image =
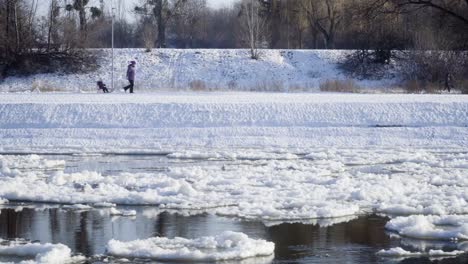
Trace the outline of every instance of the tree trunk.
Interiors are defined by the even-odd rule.
[[[154,16],[156,17],[158,26],[158,33],[157,48],[165,48],[166,46],[166,40],[165,33],[166,29],[165,20],[163,16],[163,11],[164,5],[163,0],[157,0],[154,9]]]
[[[16,44],[15,50],[17,54],[19,53],[20,49],[20,39],[18,23],[17,5],[17,0],[15,0],[14,3],[14,18],[15,36],[15,46]]]

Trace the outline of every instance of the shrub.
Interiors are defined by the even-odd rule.
[[[445,50],[443,51],[413,51],[408,53],[401,64],[401,74],[405,80],[410,81],[417,80],[420,87],[423,91],[429,92],[433,92],[436,90],[450,90],[456,87],[458,83],[466,78],[464,75],[468,67],[468,52]],[[412,87],[408,90],[411,91]]]
[[[357,93],[361,91],[361,89],[353,80],[349,79],[344,79],[346,80],[327,80],[324,82],[320,83],[320,91],[325,92],[336,92],[353,93]]]
[[[6,76],[25,76],[43,73],[85,73],[95,71],[99,67],[97,63],[97,57],[96,55],[84,50],[78,50],[80,51],[60,52],[53,52],[41,53],[37,52],[18,55],[10,64],[6,66]]]
[[[439,84],[437,83],[428,82],[414,79],[413,80],[409,80],[404,83],[403,87],[406,92],[411,93],[420,93],[424,92],[429,93],[436,93],[440,92],[441,88]]]
[[[195,81],[191,81],[189,84],[190,89],[194,91],[206,91],[207,89],[207,87],[204,81],[200,80],[193,80]]]
[[[391,63],[394,58],[396,58],[396,52],[388,50],[358,50],[347,55],[343,63],[340,64],[340,68],[351,77],[359,79],[381,79],[388,76],[389,72],[393,67]]]

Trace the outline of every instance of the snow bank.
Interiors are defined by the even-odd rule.
[[[246,234],[227,231],[214,237],[204,237],[191,240],[183,238],[176,238],[172,239],[160,237],[152,238],[145,240],[139,240],[128,242],[123,242],[115,240],[108,241],[107,249],[108,254],[119,257],[152,259],[176,261],[214,261],[237,260],[265,256],[269,256],[274,254],[274,243],[263,240],[256,240],[249,238]]]
[[[256,158],[257,151],[245,152],[249,148],[299,148],[308,149],[320,147],[381,146],[468,147],[468,96],[426,95],[353,95],[329,94],[196,93],[180,94],[163,93],[159,94],[141,94],[129,96],[115,94],[102,96],[86,94],[5,94],[0,97],[0,153],[72,153],[77,154],[116,153],[169,153],[174,158],[210,158],[247,159]],[[297,156],[282,152],[273,154],[269,153],[273,159],[293,159]],[[235,153],[230,152],[231,147],[244,149]],[[203,148],[210,148],[209,154]]]
[[[468,126],[468,96],[408,95],[341,95],[285,94],[226,94],[155,95],[145,94],[132,96],[112,95],[97,98],[93,95],[67,95],[63,94],[45,95],[3,95],[0,99],[0,127],[9,129],[70,128],[194,128],[221,127],[382,127],[395,126],[412,127],[447,126],[464,127]]]
[[[115,77],[116,87],[120,88],[127,85],[126,76],[126,69],[129,61],[137,60],[137,70],[136,91],[168,90],[209,89],[251,91],[251,90],[262,91],[309,90],[317,91],[320,83],[329,80],[344,79],[348,78],[338,70],[338,63],[346,55],[346,51],[302,50],[264,50],[260,60],[251,60],[248,50],[186,50],[168,49],[156,50],[151,53],[147,53],[140,49],[115,49]],[[73,74],[69,75],[51,74],[41,74],[25,78],[11,77],[0,83],[0,91],[27,91],[35,89],[46,91],[96,91],[96,81],[101,79],[110,86],[111,80],[111,61],[110,50],[97,51],[102,58],[97,63],[102,67],[94,72],[87,74]],[[360,86],[381,88],[390,86],[395,80],[388,79],[379,81],[356,81]]]
[[[14,242],[10,242],[4,241],[0,239],[0,255],[14,256],[19,257],[34,257],[34,260],[26,261],[22,261],[21,264],[59,264],[70,263],[84,260],[84,257],[72,257],[70,248],[62,244],[52,244],[48,243],[44,244],[36,243],[26,243],[26,244]]]
[[[425,256],[434,257],[455,256],[460,255],[466,253],[465,251],[456,251],[458,250],[452,251],[434,250],[430,250],[427,252],[413,252],[407,251],[399,247],[395,248],[392,248],[388,250],[382,250],[377,253],[377,255],[384,257],[416,257]]]
[[[386,225],[386,229],[397,232],[399,235],[420,239],[451,240],[468,240],[468,216],[444,215],[446,216],[434,216],[412,215],[414,216],[402,217],[398,217],[389,221]]]

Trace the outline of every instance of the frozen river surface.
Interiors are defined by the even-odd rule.
[[[128,155],[2,156],[2,171],[0,192],[4,205],[0,205],[0,262],[18,262],[33,259],[38,263],[62,263],[54,262],[40,261],[39,253],[47,250],[30,250],[26,255],[17,247],[37,244],[41,247],[63,245],[69,250],[61,260],[96,263],[132,261],[142,263],[160,263],[198,259],[202,262],[223,261],[230,263],[399,263],[428,263],[435,259],[442,259],[440,263],[466,263],[468,246],[467,211],[467,152],[460,149],[421,149],[417,150],[397,149],[376,150],[352,149],[318,149],[313,153],[280,153],[256,151],[245,149],[227,153],[213,150],[180,152],[167,155]],[[418,220],[407,218],[420,213],[442,218],[452,216],[443,224],[423,216]],[[402,247],[403,251],[387,256],[381,252]],[[215,241],[224,246],[207,247],[206,240]],[[390,219],[402,221],[393,223],[397,230],[390,230]],[[237,241],[235,246],[224,248],[227,241]],[[169,240],[154,241],[155,236]],[[55,248],[63,256],[63,249]],[[169,246],[176,251],[167,252]],[[111,244],[111,239],[121,244]],[[437,250],[444,253],[432,255]],[[413,227],[413,233],[405,233]],[[153,245],[146,249],[141,246]]]

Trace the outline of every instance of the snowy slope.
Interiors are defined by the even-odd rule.
[[[155,50],[151,53],[147,53],[140,49],[117,49],[115,53],[115,74],[116,87],[120,88],[126,85],[126,68],[129,61],[134,60],[138,61],[136,87],[138,91],[171,90],[207,90],[212,89],[246,91],[293,91],[298,90],[317,91],[320,83],[327,80],[346,79],[337,67],[347,51],[301,50],[265,50],[261,60],[251,60],[247,50],[183,50],[173,49]],[[63,76],[56,74],[42,74],[24,78],[10,77],[0,84],[0,91],[28,91],[37,88],[42,91],[58,90],[63,91],[95,91],[95,82],[101,79],[110,86],[111,80],[111,52],[107,50],[96,51],[100,57],[98,62],[101,67],[98,71],[87,74],[76,74]],[[379,81],[357,81],[359,86],[376,88],[389,87],[396,80],[387,79]]]

